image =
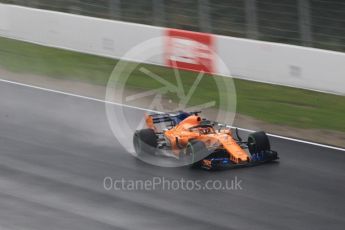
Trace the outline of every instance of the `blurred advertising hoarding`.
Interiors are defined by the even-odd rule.
[[[213,35],[209,34],[175,29],[166,29],[165,54],[165,61],[167,66],[180,69],[196,71],[198,72],[202,71],[208,73],[215,73],[214,52],[214,40]]]

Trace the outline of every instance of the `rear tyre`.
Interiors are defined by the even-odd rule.
[[[270,143],[268,138],[265,132],[261,131],[260,132],[256,132],[249,135],[248,138],[248,148],[250,153],[253,154],[260,153],[266,151],[270,151]]]
[[[135,151],[138,155],[149,154],[154,154],[156,150],[157,145],[158,145],[157,141],[157,137],[153,129],[143,129],[141,130],[136,131],[133,137],[133,143]]]
[[[191,166],[195,168],[198,168],[202,166],[202,161],[208,154],[208,150],[203,142],[195,140],[192,140],[188,142],[188,143],[185,150],[185,155],[190,161]]]

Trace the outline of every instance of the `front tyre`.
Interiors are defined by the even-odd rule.
[[[248,138],[248,148],[251,155],[259,153],[264,152],[270,151],[270,143],[268,138],[265,132],[261,131],[260,132],[256,132],[249,135]]]
[[[190,159],[190,163],[192,167],[198,168],[202,166],[202,160],[206,157],[208,156],[208,150],[203,142],[195,140],[192,140],[188,142],[188,143],[185,150],[185,156],[189,158]]]

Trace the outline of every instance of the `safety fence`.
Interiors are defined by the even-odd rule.
[[[151,25],[197,31],[230,36],[306,46],[339,51],[345,51],[345,1],[339,0],[215,0],[98,0],[0,0],[0,2],[70,13]]]
[[[96,18],[77,15],[4,4],[0,4],[0,36],[8,37],[49,46],[56,47],[120,59],[132,48],[152,38],[166,37],[158,40],[156,49],[169,53],[146,60],[138,58],[132,61],[152,63],[165,66],[174,61],[178,61],[178,67],[183,69],[200,70],[228,76],[226,69],[230,69],[232,76],[251,80],[341,94],[345,95],[345,70],[344,66],[345,60],[344,53],[304,47],[252,40],[180,30]],[[218,59],[211,55],[213,51],[218,55]]]

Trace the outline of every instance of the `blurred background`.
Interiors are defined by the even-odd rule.
[[[320,229],[344,230],[345,158],[345,0],[339,0],[0,0],[0,230],[62,230],[164,229],[168,230],[251,229],[261,230]],[[144,163],[131,155],[123,146],[124,140],[115,138],[105,104],[108,83],[116,65],[124,61],[128,67],[115,86],[126,87],[126,93],[114,93],[114,102],[118,97],[120,104],[106,103],[123,113],[130,127],[135,127],[144,116],[144,110],[127,108],[123,103],[145,108],[154,103],[146,95],[159,99],[157,105],[169,105],[169,110],[188,97],[192,106],[216,101],[210,113],[221,110],[223,106],[221,98],[234,99],[234,95],[221,88],[216,82],[233,83],[236,90],[236,110],[234,126],[242,128],[239,133],[246,141],[250,130],[264,130],[270,134],[271,149],[279,151],[280,162],[230,171],[226,170],[211,173],[186,167],[172,168],[158,167]],[[158,176],[172,181],[226,182],[237,178],[243,181],[243,190],[180,190],[145,189],[129,190],[107,190],[104,186],[104,178],[152,182]],[[160,39],[159,49],[147,48],[164,53],[155,61],[123,58],[127,52],[148,39],[168,35],[170,39]],[[199,71],[176,70],[166,61],[183,60],[182,64],[199,63],[200,58],[216,70],[216,75],[199,79]],[[232,72],[225,76],[208,50],[215,50]],[[131,143],[133,131],[123,127],[118,133]],[[177,90],[157,91],[165,85]],[[125,123],[122,115],[115,125]],[[126,96],[137,100],[120,100]],[[174,53],[166,51],[178,47]],[[202,47],[197,41],[204,40]]]
[[[282,0],[278,1],[272,0],[186,0],[182,1],[174,0],[76,0],[0,0],[0,2],[21,5],[31,7],[97,17],[152,25],[198,31],[230,36],[255,39],[266,41],[285,43],[339,51],[345,51],[345,2],[341,0]]]
[[[14,11],[0,13],[0,61],[0,73],[3,78],[63,91],[104,99],[104,92],[111,73],[118,60],[129,48],[147,39],[153,34],[160,36],[168,28],[173,28],[202,32],[205,37],[215,34],[215,49],[231,70],[232,78],[224,78],[235,83],[237,99],[235,126],[256,130],[264,130],[276,134],[339,146],[345,146],[345,123],[343,119],[345,107],[343,68],[345,45],[345,2],[338,0],[199,0],[32,0],[0,0],[3,5]],[[150,90],[160,84],[144,77],[140,70],[132,73],[126,85],[131,87],[131,91]],[[209,81],[205,79],[199,86],[194,98],[195,103],[217,96]],[[166,67],[163,60],[157,65],[142,64],[173,83],[175,78],[174,71]],[[193,83],[196,77],[194,72],[183,71],[183,83],[187,90]],[[51,19],[41,12],[57,16],[61,19]],[[125,25],[127,32],[120,30],[114,25]],[[302,49],[298,46],[309,47],[323,49]],[[72,18],[79,20],[86,24],[75,23]],[[107,24],[106,28],[91,22]],[[140,24],[119,23],[118,21],[131,22]],[[25,15],[27,11],[34,12],[31,16]],[[137,28],[142,28],[139,36],[137,36]],[[29,8],[43,9],[48,11],[33,10]],[[252,40],[234,39],[232,38],[247,38]],[[69,14],[56,14],[57,11]],[[279,43],[293,45],[297,46],[286,46]],[[18,8],[11,5],[26,6]],[[256,40],[275,43],[256,42]],[[113,20],[96,20],[100,18]],[[141,24],[156,26],[147,27]],[[77,15],[90,16],[86,18]]]

